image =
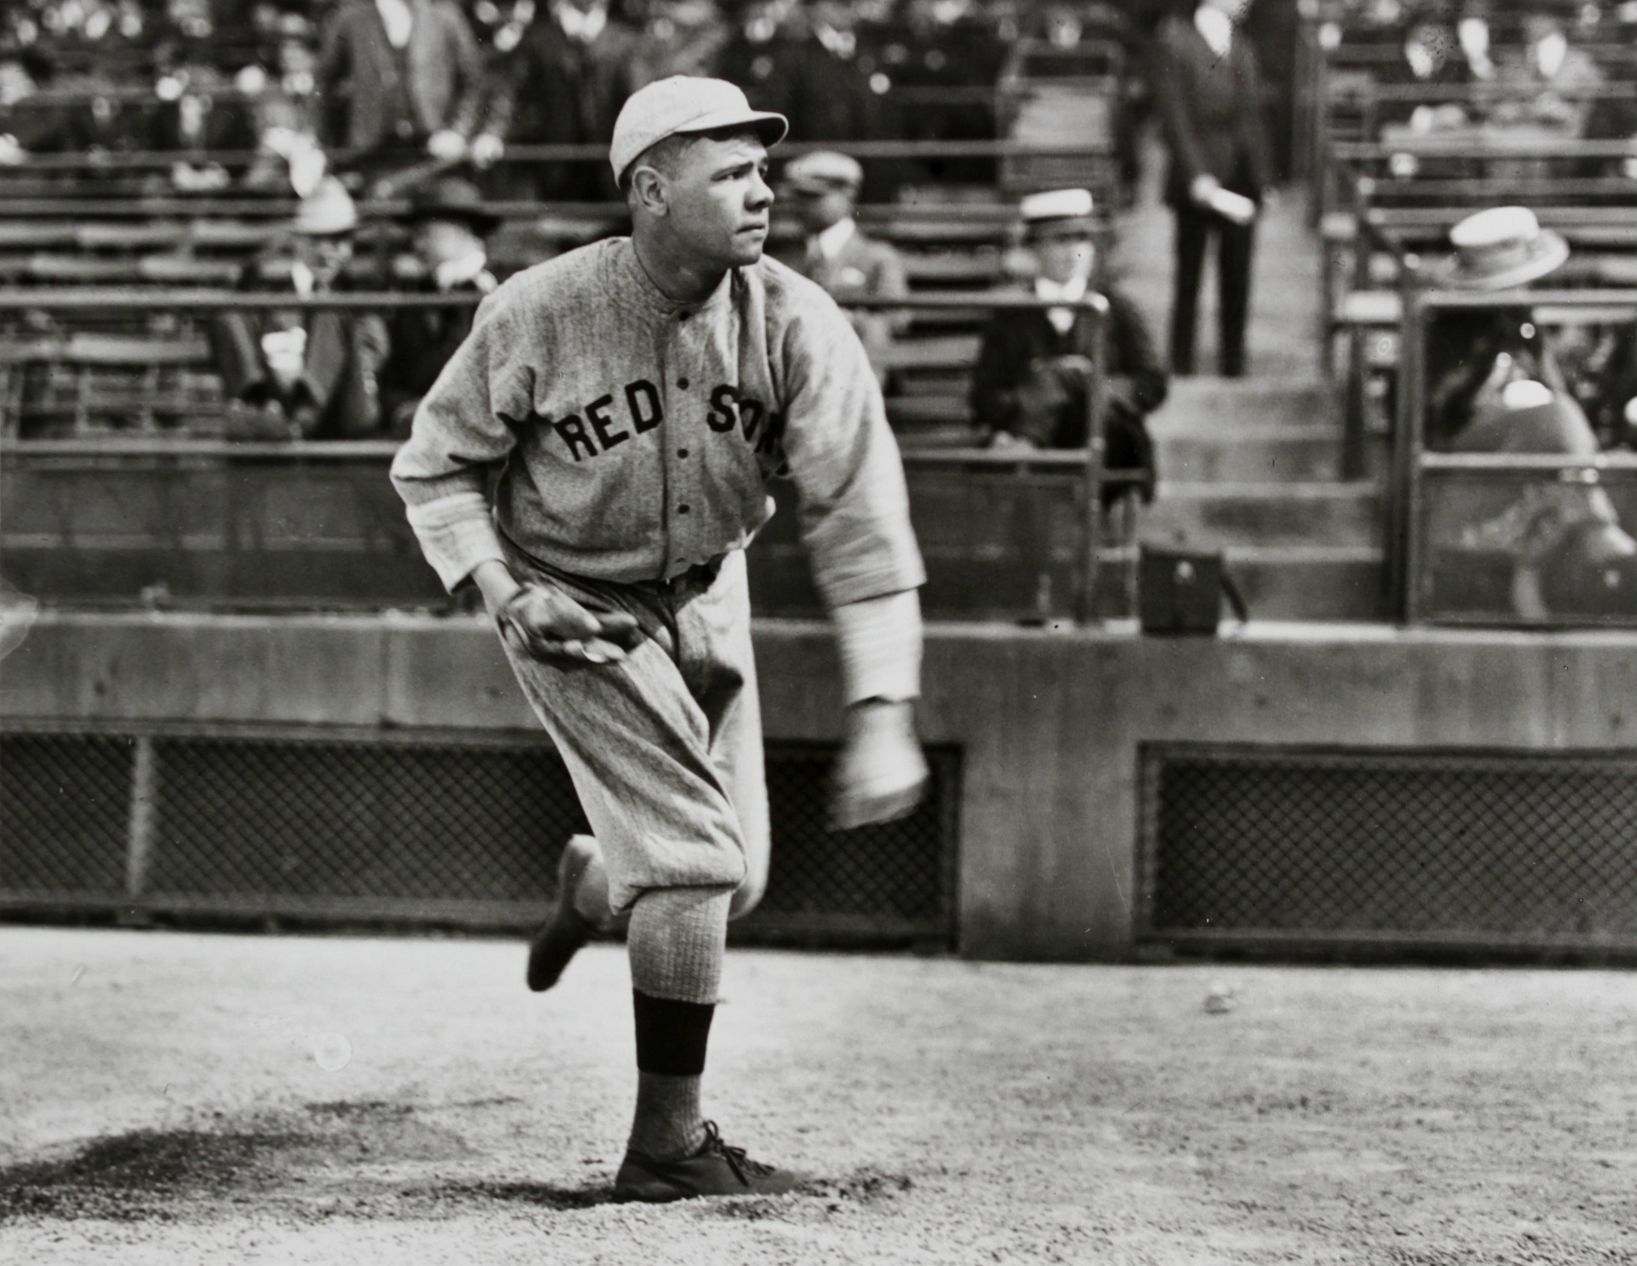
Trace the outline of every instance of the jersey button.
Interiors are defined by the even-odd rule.
[[[678,505],[677,512],[680,515],[684,515],[689,513],[691,507],[686,503]]]
[[[682,377],[677,380],[677,386],[679,389],[686,390],[690,385],[690,380],[686,377]]]
[[[684,447],[676,450],[677,457],[681,459],[686,459],[689,455],[689,449]]]

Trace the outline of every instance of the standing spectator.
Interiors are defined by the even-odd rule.
[[[474,297],[473,306],[408,309],[395,313],[390,323],[390,353],[380,373],[382,409],[387,426],[396,438],[407,438],[416,407],[472,327],[476,299],[492,292],[498,283],[488,269],[486,242],[500,220],[486,209],[478,189],[463,178],[446,177],[415,192],[406,217],[412,233],[418,275],[409,289],[411,293],[434,294],[465,293]]]
[[[1216,237],[1219,304],[1219,368],[1226,377],[1242,376],[1246,368],[1245,342],[1250,295],[1256,215],[1272,184],[1271,156],[1263,116],[1263,83],[1254,50],[1235,28],[1246,0],[1201,0],[1191,18],[1172,17],[1163,24],[1157,38],[1153,85],[1171,161],[1165,196],[1176,216],[1176,258],[1171,330],[1171,365],[1176,374],[1193,374],[1198,294],[1208,242]]]
[[[482,156],[487,160],[500,156],[500,143],[521,145],[538,144],[607,145],[620,104],[638,87],[640,32],[610,12],[608,0],[559,0],[536,15],[497,69],[495,89],[488,105]],[[614,193],[599,164],[558,162],[525,170],[514,165],[502,170],[495,187],[505,197],[576,201],[605,201]]]
[[[733,37],[733,29],[723,16],[716,0],[675,0],[657,9],[645,26],[637,56],[639,68],[636,77],[644,84],[676,75],[709,76],[716,74],[727,46]]]
[[[1088,442],[1085,361],[1093,349],[1093,321],[1081,310],[1064,308],[996,312],[984,334],[973,376],[972,404],[979,423],[990,428],[993,447],[1080,448]],[[1142,472],[1134,486],[1144,501],[1152,500],[1155,478],[1154,449],[1146,428],[1146,416],[1166,399],[1168,383],[1164,367],[1135,305],[1115,288],[1103,287],[1109,308],[1103,335],[1106,410],[1103,420],[1107,469]],[[1079,303],[1091,288],[1096,264],[1092,195],[1082,188],[1034,194],[1020,204],[1026,237],[1040,269],[1030,288],[1037,298]],[[1115,500],[1120,492],[1109,490],[1104,500]]]
[[[232,438],[333,439],[375,434],[380,419],[378,373],[389,347],[385,324],[378,316],[333,310],[226,311],[211,326],[213,353],[230,403],[228,426]],[[240,289],[280,291],[304,298],[345,288],[344,270],[350,259],[358,219],[352,199],[338,180],[329,176],[298,207],[293,224],[293,259],[259,261],[248,268]]]
[[[792,262],[798,271],[817,283],[841,304],[852,298],[899,298],[909,293],[903,263],[893,246],[867,237],[858,227],[854,212],[863,181],[862,167],[848,155],[828,151],[814,151],[796,158],[785,168],[784,177],[795,199],[796,213],[807,235],[801,259]],[[885,381],[893,338],[906,326],[905,313],[855,310],[847,313],[864,346],[879,380]]]
[[[445,162],[461,159],[478,122],[482,91],[481,54],[463,15],[450,0],[344,0],[323,26],[316,81],[327,110],[324,139],[328,148],[354,150],[354,161],[372,176],[413,162],[424,153]]]
[[[247,68],[239,75],[240,88],[252,95],[257,157],[244,181],[251,188],[290,186],[301,197],[314,191],[328,164],[321,145],[321,104],[316,91],[316,52],[311,24],[298,13],[281,14],[275,29],[272,75],[257,66]]]

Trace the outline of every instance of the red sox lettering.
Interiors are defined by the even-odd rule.
[[[652,432],[667,420],[659,389],[648,379],[638,379],[625,384],[618,393],[607,392],[563,417],[546,419],[574,461],[598,457],[636,437]],[[711,432],[722,435],[738,432],[757,454],[775,454],[783,431],[783,414],[770,410],[760,399],[744,394],[735,385],[722,383],[708,391],[710,407],[705,422]],[[623,413],[617,414],[620,398],[624,403]]]

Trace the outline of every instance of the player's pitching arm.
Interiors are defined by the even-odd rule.
[[[828,305],[793,322],[784,344],[788,383],[783,450],[800,495],[802,536],[812,559],[816,582],[832,614],[840,655],[846,716],[843,746],[836,767],[832,813],[836,827],[850,828],[903,816],[915,808],[925,790],[928,769],[914,730],[914,706],[920,692],[922,629],[918,590],[925,576],[909,517],[907,492],[898,447],[887,423],[879,386],[862,345],[839,310]]]
[[[512,339],[507,311],[490,296],[479,308],[471,335],[463,342],[417,410],[411,435],[394,459],[391,479],[408,507],[408,517],[429,563],[450,591],[469,577],[477,584],[503,637],[518,649],[545,660],[607,663],[622,658],[637,634],[636,619],[627,613],[593,613],[556,587],[519,583],[509,569],[494,525],[486,488],[486,471],[506,458],[517,438],[502,418],[527,415],[530,404],[527,382],[515,373],[503,351]]]

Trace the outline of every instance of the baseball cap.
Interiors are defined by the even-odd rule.
[[[847,155],[833,151],[811,151],[790,161],[784,168],[784,177],[791,187],[799,191],[819,194],[840,190],[856,194],[863,184],[863,172],[859,163]]]
[[[782,114],[753,110],[741,88],[722,79],[678,75],[655,81],[632,94],[623,105],[615,123],[609,157],[617,181],[633,161],[651,146],[671,136],[698,133],[738,126],[754,126],[767,146],[775,145],[788,132],[788,121]]]

